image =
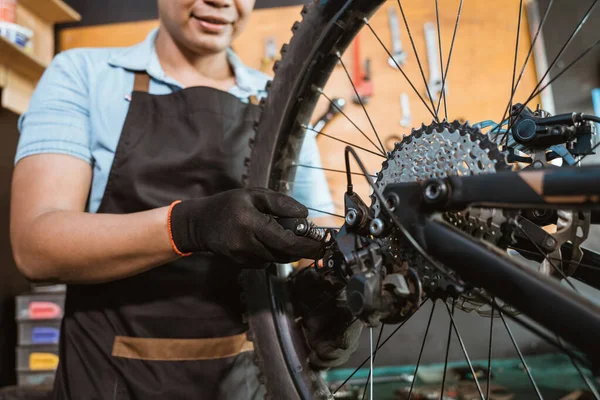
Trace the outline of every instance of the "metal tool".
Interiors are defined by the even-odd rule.
[[[398,66],[402,66],[406,63],[407,53],[403,49],[403,48],[400,36],[400,29],[398,17],[394,7],[390,7],[388,10],[388,19],[390,30],[392,37],[392,56],[388,60],[388,64],[393,68],[398,68]]]
[[[370,98],[373,94],[373,85],[371,80],[370,59],[366,59],[364,62],[364,70],[360,54],[360,35],[357,35],[353,42],[353,74],[352,81],[358,95],[354,94],[353,99],[354,103],[358,104],[362,101],[363,104],[367,104]],[[360,96],[360,99],[357,97]]]
[[[412,117],[410,109],[409,97],[407,93],[402,93],[400,99],[402,113],[402,117],[400,121],[400,125],[404,127],[408,127],[411,125],[412,121]]]
[[[426,22],[424,26],[429,68],[429,79],[428,86],[429,92],[433,100],[437,101],[442,90],[443,82],[440,69],[437,30],[434,23]],[[447,86],[443,88],[447,95]]]
[[[272,36],[268,36],[270,37],[265,38],[265,54],[261,61],[261,68],[260,68],[262,72],[268,72],[272,64],[275,60],[277,56],[277,48],[276,39]]]
[[[333,98],[331,102],[327,111],[319,118],[315,124],[313,129],[318,132],[321,132],[326,126],[329,123],[339,114],[342,112],[345,106],[346,102],[343,98]]]

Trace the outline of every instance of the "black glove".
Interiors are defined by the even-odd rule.
[[[361,321],[355,318],[347,307],[339,302],[338,298],[344,289],[344,284],[338,280],[320,275],[313,267],[307,267],[294,273],[289,280],[295,313],[302,318],[302,322],[310,349],[309,362],[313,368],[322,369],[339,366],[348,361],[350,355],[356,351],[363,325]]]
[[[273,217],[284,217],[307,218],[308,209],[289,196],[266,189],[256,188],[254,189],[235,189],[204,198],[184,201],[173,206],[170,217],[170,229],[174,244],[181,253],[211,252],[228,258],[238,263],[255,263],[278,262],[283,263],[296,261],[302,258],[318,258],[324,248],[322,243],[308,238],[297,236],[291,231],[283,229]]]

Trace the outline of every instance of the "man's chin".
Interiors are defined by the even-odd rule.
[[[203,37],[202,39],[194,41],[195,42],[191,43],[190,50],[191,50],[198,54],[215,54],[220,53],[226,50],[230,45],[230,41],[228,38],[218,37]]]

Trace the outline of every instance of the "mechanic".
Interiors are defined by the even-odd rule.
[[[246,26],[255,0],[158,0],[160,25],[144,42],[130,48],[71,50],[58,55],[44,74],[19,125],[20,135],[12,187],[11,238],[17,266],[32,281],[68,283],[60,345],[60,361],[54,389],[54,399],[247,399],[263,397],[252,360],[252,344],[246,338],[238,275],[241,268],[262,268],[269,262],[287,262],[319,256],[322,244],[283,230],[274,217],[307,217],[306,205],[326,211],[332,208],[327,182],[321,170],[305,168],[298,170],[294,198],[265,189],[243,189],[244,159],[250,155],[249,141],[260,109],[249,99],[263,97],[267,76],[244,66],[229,46]],[[342,344],[311,346],[331,353],[322,366],[334,365],[351,348],[343,331]],[[307,138],[301,158],[303,164],[321,165],[315,137]]]

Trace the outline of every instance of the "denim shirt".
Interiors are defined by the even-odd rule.
[[[127,48],[102,48],[70,50],[57,55],[42,77],[32,97],[29,108],[19,119],[20,138],[16,155],[15,163],[25,157],[37,154],[57,153],[74,156],[93,166],[93,176],[87,211],[96,212],[103,196],[119,139],[129,107],[135,72],[144,70],[152,78],[149,93],[156,95],[168,94],[183,89],[183,85],[166,75],[161,66],[154,45],[158,30],[154,29],[143,43]],[[293,196],[301,203],[312,208],[329,212],[333,212],[333,203],[323,170],[299,167],[297,170]],[[264,97],[268,76],[244,65],[232,50],[228,50],[227,57],[234,73],[236,83],[228,92],[246,103],[249,96]],[[300,157],[300,164],[321,167],[319,150],[314,136],[308,133]],[[312,213],[313,218],[323,214]]]

